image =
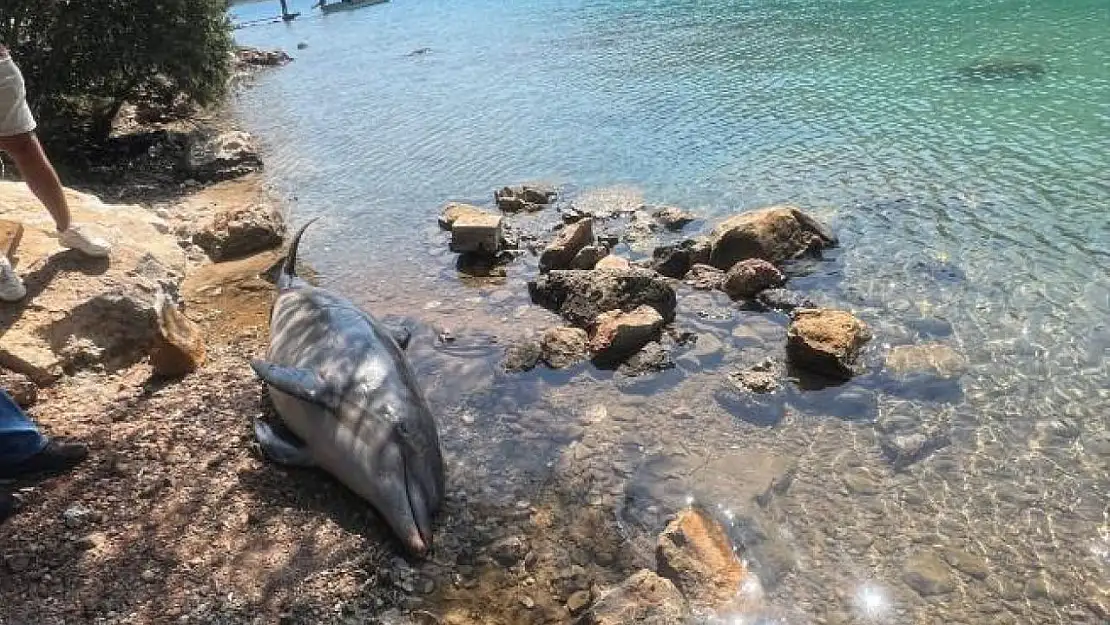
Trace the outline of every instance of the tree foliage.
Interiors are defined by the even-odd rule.
[[[203,106],[222,98],[230,71],[229,60],[233,47],[226,0],[0,0],[0,41],[9,47],[27,82],[28,99],[42,127],[68,131],[79,130],[95,141],[107,138],[111,124],[124,102],[169,105],[181,97]]]

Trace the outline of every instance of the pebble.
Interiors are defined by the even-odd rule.
[[[529,595],[524,595],[521,599],[521,604],[527,609],[533,609],[535,606],[535,602]]]
[[[63,519],[66,526],[71,529],[79,527],[92,518],[94,512],[90,509],[79,505],[70,507],[63,512]]]
[[[587,590],[582,590],[572,593],[565,604],[572,616],[576,616],[588,606],[591,600],[591,593]]]
[[[921,595],[925,596],[949,593],[955,589],[955,585],[952,580],[947,566],[942,560],[932,553],[919,553],[906,560],[902,577],[903,581]]]
[[[157,572],[152,569],[145,569],[141,574],[141,578],[144,582],[151,583],[157,580],[158,576]]]

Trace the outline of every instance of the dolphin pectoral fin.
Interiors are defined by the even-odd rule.
[[[254,422],[255,435],[266,457],[279,464],[298,467],[315,467],[315,462],[308,450],[301,441],[293,439],[291,433],[281,433],[270,424],[257,419]]]
[[[260,378],[269,385],[278,390],[308,402],[320,405],[327,408],[333,408],[338,404],[336,391],[320,376],[314,372],[306,369],[278,365],[259,360],[251,360],[251,367]]]
[[[412,337],[412,332],[406,327],[402,325],[398,325],[394,326],[387,326],[390,334],[395,341],[402,350],[407,349]]]

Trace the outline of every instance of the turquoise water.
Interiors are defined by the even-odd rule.
[[[829,220],[841,237],[842,249],[797,275],[793,285],[823,303],[852,309],[876,329],[867,356],[872,371],[843,387],[811,391],[793,388],[763,403],[723,398],[721,374],[765,355],[780,356],[784,318],[740,312],[709,296],[680,294],[680,325],[720,340],[725,352],[639,389],[593,371],[508,378],[495,372],[495,350],[457,348],[429,356],[430,387],[444,411],[447,437],[473,446],[456,459],[459,473],[542,471],[566,442],[531,422],[529,443],[510,449],[497,436],[520,432],[504,422],[504,413],[536,411],[570,416],[599,401],[627,404],[652,393],[629,464],[674,453],[676,437],[697,457],[753,446],[799,459],[784,524],[799,565],[767,598],[788,614],[853,614],[851,584],[878,583],[895,606],[885,622],[1098,622],[1110,582],[1110,427],[1110,4],[1105,0],[1045,1],[576,1],[395,1],[325,18],[298,0],[301,19],[237,30],[241,44],[286,48],[297,61],[258,78],[237,100],[238,110],[262,144],[270,180],[289,198],[293,223],[323,214],[305,251],[326,282],[370,306],[454,327],[463,344],[470,325],[498,335],[551,319],[523,308],[528,264],[511,268],[507,284],[477,286],[459,278],[433,219],[445,200],[490,203],[494,188],[524,180],[547,180],[575,195],[614,196],[687,208],[710,219],[777,202],[793,202]],[[903,560],[916,548],[953,545],[987,560],[988,579],[960,577],[952,594],[923,599],[901,582]],[[894,472],[882,461],[874,441],[877,426],[900,419],[947,429],[953,444],[905,472]],[[956,382],[894,380],[879,367],[889,347],[941,341],[967,360]],[[959,68],[985,62],[1021,62],[1044,68],[1037,75],[970,77]],[[633,543],[659,529],[645,515],[616,510]],[[694,426],[660,422],[652,414],[693,405],[708,416]],[[837,478],[863,469],[879,480],[879,495],[851,492]],[[235,6],[237,19],[250,20],[276,14],[277,2]],[[698,310],[723,311],[727,324],[708,323]],[[500,412],[498,419],[458,421],[473,413]],[[507,476],[504,489],[527,489]]]

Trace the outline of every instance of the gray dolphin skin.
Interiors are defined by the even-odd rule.
[[[403,350],[409,339],[408,331],[388,327],[345,298],[313,286],[296,276],[294,269],[300,240],[313,218],[297,231],[277,281],[277,292],[271,312],[269,349],[266,361],[251,360],[253,370],[266,384],[286,432],[256,419],[254,431],[265,454],[274,462],[296,466],[313,466],[325,470],[372,505],[410,552],[423,556],[432,548],[432,520],[442,504],[445,490],[444,469],[436,422]]]

